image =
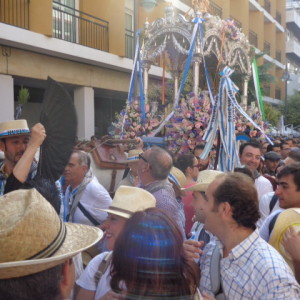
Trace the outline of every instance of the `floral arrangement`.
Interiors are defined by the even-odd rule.
[[[241,32],[239,28],[237,28],[235,23],[234,20],[227,18],[226,20],[222,20],[223,26],[223,30],[225,33],[226,37],[232,40],[239,40],[241,37]]]
[[[116,121],[112,123],[112,126],[109,131],[110,136],[114,138],[121,138],[122,132],[122,128],[124,125],[123,132],[123,139],[131,139],[137,137],[146,136],[150,136],[155,129],[159,126],[164,117],[164,115],[160,110],[157,102],[153,102],[151,106],[148,104],[145,105],[145,120],[142,124],[142,118],[140,105],[139,100],[134,100],[130,106],[127,102],[126,108],[121,111],[121,113],[117,113],[115,116]]]
[[[174,153],[188,153],[193,150],[196,145],[203,141],[203,136],[209,122],[212,109],[208,93],[207,91],[203,91],[197,97],[191,92],[186,98],[182,98],[172,117],[166,125],[165,135],[168,145],[168,150]],[[127,105],[126,108],[116,115],[116,121],[112,123],[112,126],[109,133],[113,138],[120,138],[122,134],[122,128],[124,123],[123,136],[124,139],[130,139],[143,136],[151,136],[154,130],[158,127],[165,117],[161,107],[159,107],[157,101],[146,105],[145,109],[146,113],[145,121],[142,125],[141,118],[141,112],[139,100],[134,100],[131,106]],[[236,133],[246,133],[251,138],[264,139],[261,132],[257,131],[255,127],[242,116],[236,113],[235,120]],[[253,105],[247,108],[246,112],[256,124],[268,132],[269,128],[269,124],[263,122],[260,114],[257,108]]]

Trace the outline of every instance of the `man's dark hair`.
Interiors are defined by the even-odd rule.
[[[273,151],[274,148],[277,147],[281,149],[281,144],[277,143],[272,144],[274,145],[269,144],[267,147],[267,152]]]
[[[291,175],[293,176],[293,180],[295,184],[297,187],[297,191],[299,191],[300,189],[300,162],[297,162],[293,163],[284,167],[277,175],[277,179],[279,180],[283,177]]]
[[[203,143],[199,143],[201,144],[198,144],[194,147],[193,152],[194,154],[195,152],[195,150],[204,150],[205,146],[205,144]]]
[[[49,300],[58,300],[60,296],[60,281],[62,277],[62,270],[63,264],[59,265],[51,268],[38,273],[33,274],[21,277],[6,279],[0,279],[0,296],[1,300],[30,300],[34,299]]]
[[[300,150],[295,150],[297,151],[290,151],[288,155],[286,156],[294,160],[296,161],[294,162],[300,162]]]
[[[256,189],[250,177],[244,174],[240,173],[228,173],[220,177],[221,182],[215,191],[213,195],[215,202],[215,206],[225,202],[228,202],[232,208],[232,218],[241,226],[255,230],[257,221],[260,217],[258,206],[258,197]]]
[[[177,159],[174,164],[174,165],[184,173],[185,173],[188,167],[189,167],[193,168],[194,164],[194,162],[195,156],[192,154],[180,154]]]
[[[244,143],[240,145],[239,151],[239,155],[242,155],[243,152],[246,147],[249,146],[256,148],[258,148],[261,152],[261,144],[260,146],[259,142],[255,141],[251,141]]]
[[[165,150],[162,148],[155,146],[151,148],[151,149],[147,155],[147,160],[150,166],[151,166],[150,171],[153,178],[157,180],[162,180],[167,178],[173,165],[173,160],[169,153]]]
[[[280,145],[280,149],[282,150],[284,146],[285,145],[289,146],[289,144],[285,142],[282,142]]]
[[[254,183],[255,181],[255,179],[253,174],[250,169],[246,166],[242,167],[236,167],[234,168],[234,172],[237,172],[245,174],[249,176],[253,181]]]

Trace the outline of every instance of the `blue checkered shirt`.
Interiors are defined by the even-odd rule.
[[[296,281],[294,276],[291,270],[279,253],[275,249],[258,236],[258,231],[256,230],[246,239],[241,243],[232,249],[227,257],[220,260],[220,268],[223,291],[227,300],[252,299],[258,300],[277,299],[300,299],[300,287]],[[210,243],[204,248],[204,252],[200,260],[201,277],[200,284],[200,288],[201,292],[205,291],[211,295],[210,258],[217,242],[221,254],[223,248],[222,244],[217,240]]]

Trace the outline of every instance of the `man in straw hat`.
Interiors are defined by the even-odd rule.
[[[200,291],[213,295],[222,295],[224,299],[300,299],[300,287],[296,281],[292,272],[280,254],[270,245],[260,238],[255,224],[259,217],[257,192],[250,177],[241,173],[227,173],[219,176],[208,186],[201,207],[205,216],[204,228],[214,234],[216,238],[204,248],[200,261],[201,276],[200,283]]]
[[[34,189],[28,190],[19,190],[12,192],[0,197],[1,212],[0,223],[0,298],[4,300],[25,300],[40,299],[47,300],[68,299],[73,286],[75,275],[74,265],[72,261],[72,257],[96,243],[102,236],[102,231],[97,228],[79,224],[63,223],[50,203],[40,194]]]
[[[106,230],[105,237],[107,241],[108,250],[113,250],[115,242],[127,221],[135,212],[144,210],[151,207],[155,207],[156,201],[153,195],[142,189],[136,187],[120,186],[117,190],[110,206],[108,209],[101,209],[109,214],[108,219],[108,226]],[[106,295],[112,296],[114,294],[110,290],[110,281],[111,277],[110,274],[111,252],[104,252],[92,259],[81,276],[76,283],[80,288],[76,300],[97,300]]]
[[[10,175],[14,175],[19,182],[23,183],[28,179],[32,179],[35,175],[37,166],[34,162],[34,156],[37,150],[44,140],[46,135],[44,126],[40,123],[36,124],[32,129],[30,133],[26,120],[15,120],[11,121],[0,123],[0,148],[4,153],[5,157],[4,161],[0,163],[0,195],[3,195],[5,191],[5,187],[7,179]]]

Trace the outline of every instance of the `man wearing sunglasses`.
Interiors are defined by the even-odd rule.
[[[138,155],[139,156],[138,169],[137,171],[140,182],[140,186],[152,194],[156,199],[156,207],[161,209],[165,211],[175,220],[184,236],[184,227],[185,221],[184,216],[181,205],[176,199],[175,193],[171,183],[168,180],[168,176],[173,165],[173,161],[171,155],[165,150],[159,147],[155,146]]]

